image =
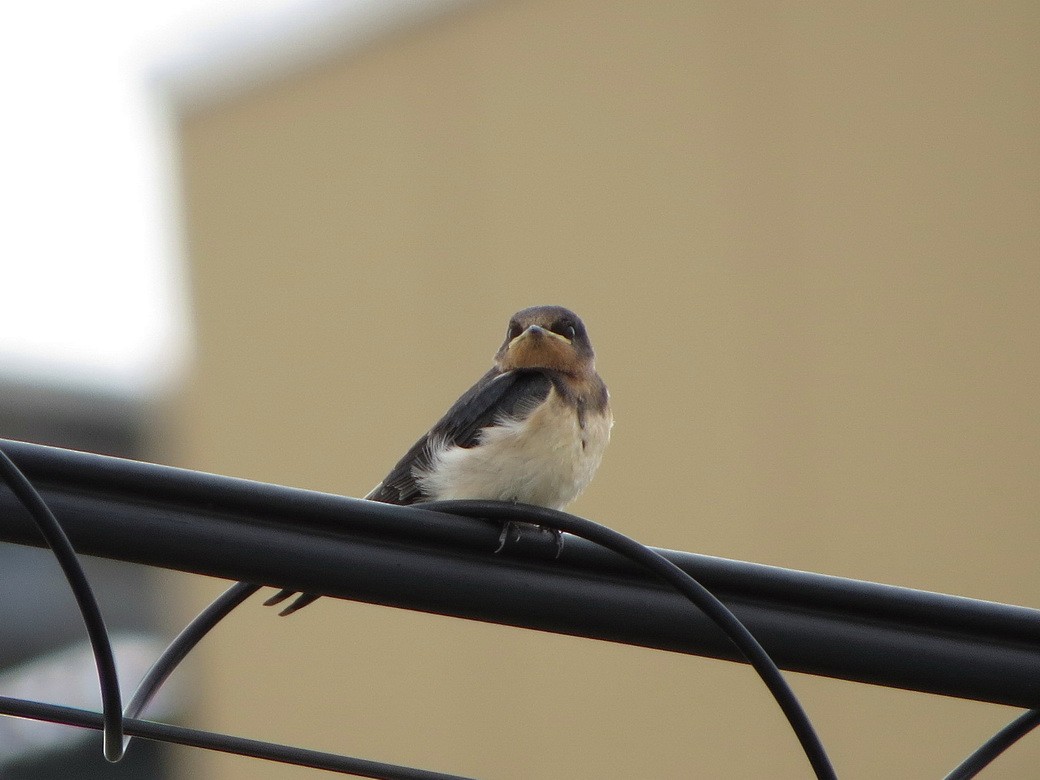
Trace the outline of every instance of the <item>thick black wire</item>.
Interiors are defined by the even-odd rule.
[[[773,661],[755,638],[732,612],[693,577],[653,550],[614,530],[589,520],[542,507],[491,501],[439,501],[419,504],[424,509],[507,522],[518,520],[580,536],[624,556],[648,569],[666,581],[699,608],[723,630],[760,676],[788,719],[817,777],[821,780],[836,780],[836,775],[820,739],[797,698]]]
[[[118,762],[123,754],[123,730],[120,689],[115,662],[107,630],[96,599],[69,539],[43,499],[5,452],[0,447],[0,475],[29,513],[51,549],[65,575],[75,598],[87,631],[97,669],[103,713],[103,753],[109,762]]]
[[[717,623],[759,674],[785,714],[818,778],[836,778],[836,774],[816,733],[804,710],[773,661],[753,636],[726,606],[691,576],[657,553],[624,535],[586,519],[548,509],[498,502],[450,501],[424,503],[423,508],[451,513],[506,521],[521,520],[581,536],[629,558],[651,570],[678,590]],[[258,586],[240,582],[231,587],[193,620],[164,652],[145,677],[127,708],[126,715],[132,718],[139,713],[177,665],[205,634],[236,607],[256,591]]]
[[[142,679],[123,713],[124,719],[133,719],[138,717],[176,667],[210,630],[240,604],[261,587],[240,581],[227,590],[193,619],[178,635],[164,651]],[[123,745],[125,750],[131,738],[126,736]]]
[[[324,752],[137,719],[126,719],[125,732],[136,737],[222,752],[380,780],[473,780],[466,777],[343,756]],[[20,717],[93,729],[102,729],[102,716],[97,713],[75,708],[0,696],[0,713]]]
[[[521,519],[581,536],[632,559],[653,571],[679,590],[719,625],[758,672],[788,718],[818,778],[836,778],[833,768],[807,716],[770,657],[736,617],[698,582],[669,561],[632,539],[591,521],[546,509],[493,502],[440,502],[427,504],[425,508],[476,516],[494,517],[506,521]],[[71,556],[72,567],[63,566],[79,602],[84,588],[87,600],[93,603],[98,622],[93,626],[88,618],[89,606],[80,605],[93,645],[97,634],[107,650],[118,710],[118,682],[106,631],[95,600],[70,544],[46,504],[9,458],[0,450],[4,476],[18,497],[35,518],[41,513],[47,519],[37,522],[60,561]],[[127,707],[127,717],[139,714],[184,657],[218,622],[259,588],[255,584],[237,583],[197,616],[171,644],[145,676]],[[128,741],[122,739],[122,715],[112,718],[110,708],[105,706],[105,755],[110,761],[119,760]],[[107,705],[103,663],[95,646],[103,703]],[[118,733],[110,730],[113,719]]]
[[[106,629],[97,602],[70,543],[50,509],[6,453],[0,447],[0,475],[29,512],[60,563],[77,600],[92,645],[101,689],[103,714],[0,696],[0,709],[9,714],[103,730],[105,757],[118,762],[129,742],[122,734],[162,740],[372,777],[403,778],[458,778],[454,776],[400,767],[314,751],[135,720],[182,659],[214,626],[260,587],[240,581],[230,588],[187,625],[146,674],[123,714],[119,710],[120,695],[115,665]],[[653,550],[613,530],[583,518],[544,508],[498,502],[472,501],[425,502],[424,509],[509,522],[519,520],[580,536],[625,556],[647,568],[670,583],[721,627],[758,673],[781,706],[819,779],[837,777],[807,716],[771,658],[737,618],[699,582]],[[1040,725],[1040,708],[1027,711],[1007,725],[946,776],[945,780],[969,780],[1028,732]],[[406,774],[373,774],[355,771],[359,765],[383,767]],[[309,756],[300,762],[288,755]]]
[[[785,714],[818,778],[836,778],[836,774],[812,725],[797,699],[773,661],[753,636],[732,612],[691,576],[657,553],[624,535],[589,520],[547,509],[497,502],[449,501],[424,503],[423,508],[450,513],[508,521],[522,520],[581,536],[629,558],[649,569],[671,584],[719,625],[759,674]],[[145,677],[127,708],[126,716],[136,716],[181,660],[218,622],[258,589],[254,584],[236,583],[189,624],[167,649]]]
[[[497,502],[450,501],[424,503],[423,508],[451,513],[505,521],[522,520],[581,536],[629,558],[649,569],[671,584],[719,625],[762,678],[788,719],[818,778],[830,780],[836,775],[816,732],[800,704],[773,661],[753,636],[723,604],[691,576],[657,553],[624,535],[589,520],[543,508]],[[145,677],[127,708],[127,716],[137,715],[177,665],[208,631],[259,588],[247,583],[237,583],[210,605],[188,625],[167,649]]]
[[[974,777],[984,768],[1018,740],[1030,731],[1040,725],[1040,709],[1033,709],[1025,712],[1007,725],[969,756],[965,760],[946,776],[944,780],[969,780]]]

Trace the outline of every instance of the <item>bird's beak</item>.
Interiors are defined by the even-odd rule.
[[[571,345],[571,340],[561,335],[535,324],[529,326],[520,334],[511,340],[507,349],[512,350],[522,342],[532,339],[537,339],[548,336],[559,340],[566,344]]]

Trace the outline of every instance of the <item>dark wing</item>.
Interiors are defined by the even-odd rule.
[[[431,438],[464,447],[472,447],[478,443],[480,430],[495,423],[498,418],[511,416],[524,417],[546,398],[553,383],[548,372],[526,369],[502,373],[494,367],[462,396],[435,425],[428,434],[422,437],[403,457],[384,480],[366,497],[371,500],[395,504],[410,504],[422,501],[424,497],[413,475],[415,468],[421,470],[430,464],[429,442]],[[278,614],[286,617],[320,597],[314,594],[302,594]],[[277,604],[294,595],[295,591],[283,590],[263,603],[267,606]]]
[[[431,440],[468,448],[478,444],[481,429],[494,424],[498,418],[513,416],[523,417],[546,398],[553,384],[549,376],[541,370],[523,369],[502,373],[494,367],[465,393],[456,402],[425,436],[415,443],[381,483],[366,497],[371,500],[395,504],[411,504],[425,499],[414,477],[415,470],[421,471],[430,466],[431,456],[429,444]]]

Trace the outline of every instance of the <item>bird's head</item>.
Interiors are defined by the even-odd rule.
[[[537,306],[524,309],[514,314],[509,323],[505,340],[495,357],[495,362],[500,370],[505,371],[522,368],[544,368],[574,374],[593,370],[594,353],[583,322],[576,314],[561,306]]]

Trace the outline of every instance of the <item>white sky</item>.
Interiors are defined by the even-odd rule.
[[[177,223],[177,201],[166,107],[148,84],[159,64],[189,59],[203,41],[230,36],[239,25],[247,36],[277,20],[304,13],[305,0],[107,0],[36,3],[24,0],[7,4],[0,30],[0,91],[5,109],[0,124],[0,357],[0,376],[104,389],[121,394],[150,395],[164,390],[182,374],[190,353],[189,321]]]

